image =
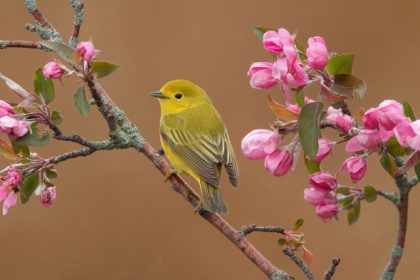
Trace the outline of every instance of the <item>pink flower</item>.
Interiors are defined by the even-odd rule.
[[[92,61],[96,54],[96,51],[94,46],[92,42],[88,41],[86,42],[82,42],[78,43],[77,48],[76,48],[78,52],[83,58],[84,60],[88,62]]]
[[[317,206],[315,211],[318,216],[319,217],[324,220],[329,220],[334,217],[335,217],[338,211],[338,207],[334,204],[328,204],[326,205],[319,205]]]
[[[282,28],[281,28],[277,31],[279,32],[273,31],[268,31],[264,33],[262,41],[263,43],[264,48],[268,51],[272,53],[278,54],[282,52],[285,45],[294,45],[293,40],[293,39],[290,34],[286,29]]]
[[[391,130],[398,124],[403,121],[407,119],[403,111],[402,105],[398,102],[394,100],[386,100],[381,102],[377,108],[371,108],[367,111],[365,113],[362,119],[363,125],[364,123],[364,128],[373,129],[379,129],[387,131]]]
[[[49,187],[43,191],[41,195],[40,196],[40,200],[41,204],[45,207],[51,207],[54,202],[55,202],[56,198],[56,188],[54,185],[53,187]]]
[[[414,135],[415,136],[411,136],[407,135],[406,137],[406,141],[409,147],[410,147],[415,150],[420,150],[420,120],[416,120],[418,121],[411,122],[410,126]],[[408,135],[409,133],[410,135],[411,131],[407,131]]]
[[[335,107],[330,106],[327,111],[327,115],[326,120],[328,124],[338,127],[342,130],[347,134],[348,134],[353,125],[353,120],[350,116],[343,114],[342,110],[341,108],[337,109],[333,108]]]
[[[3,203],[3,210],[2,208],[3,215],[6,215],[11,207],[15,206],[17,201],[17,191],[16,193],[13,189],[8,195],[4,202]]]
[[[412,125],[411,121],[405,120],[393,128],[394,135],[401,146],[405,147],[409,147],[409,144],[407,142],[408,138],[412,138],[416,136],[416,134],[413,129],[411,123]]]
[[[304,191],[304,199],[309,203],[315,206],[319,205],[332,204],[336,203],[336,201],[337,201],[335,196],[332,192],[328,191],[322,191],[315,188],[305,188]]]
[[[289,151],[279,149],[268,155],[265,159],[264,165],[266,170],[270,172],[273,175],[277,176],[281,176],[287,173],[291,168],[293,163],[293,159],[292,156]]]
[[[15,111],[11,105],[6,102],[2,100],[0,100],[0,117],[6,116],[10,116],[15,114]]]
[[[256,129],[247,134],[242,140],[241,145],[242,151],[246,158],[253,160],[263,159],[265,157],[270,153],[274,152],[280,139],[280,137],[278,133],[271,130],[261,129]]]
[[[9,186],[13,186],[13,187],[18,185],[22,180],[22,175],[15,169],[17,168],[12,167],[8,167],[7,172],[7,179],[6,181]]]
[[[382,137],[382,135],[379,131],[370,129],[362,129],[360,132],[349,140],[346,145],[346,151],[349,152],[355,152],[360,151],[365,149],[370,150],[376,149],[380,147],[383,143],[383,140],[387,141],[392,135],[392,134],[387,137]]]
[[[298,114],[300,113],[300,108],[298,104],[296,104],[286,103],[287,106],[289,110],[290,110]],[[305,97],[304,100],[304,104],[307,104],[315,102],[316,101],[308,97]]]
[[[0,132],[8,134],[9,139],[13,141],[21,137],[27,133],[29,129],[28,128],[28,124],[25,122],[27,121],[19,120],[9,116],[2,116],[4,117],[0,117]]]
[[[328,52],[324,39],[318,36],[316,36],[308,39],[308,43],[309,47],[307,48],[306,52],[308,59],[308,65],[313,69],[318,70],[322,70],[326,65],[328,61]]]
[[[325,139],[319,139],[318,142],[318,151],[315,157],[314,161],[316,162],[320,162],[331,153],[333,145],[333,143]]]
[[[60,65],[60,64],[54,61],[50,61],[52,62],[48,62],[43,68],[43,73],[44,77],[51,79],[59,79],[63,75],[65,71]]]
[[[291,98],[291,92],[289,87],[296,87],[303,86],[307,84],[309,79],[306,73],[299,63],[297,58],[297,54],[296,49],[292,46],[286,46],[284,49],[286,56],[278,58],[276,62],[273,65],[273,77],[279,80],[283,91],[286,95],[288,102]]]
[[[273,64],[269,62],[256,62],[251,65],[249,70],[247,74],[251,76],[250,83],[251,87],[257,89],[268,89],[276,85],[278,82],[277,80],[273,78],[272,73],[272,66]]]
[[[334,190],[337,186],[336,178],[332,175],[330,173],[324,172],[316,172],[318,173],[311,174],[309,178],[309,184],[315,188],[321,191],[327,191]]]
[[[355,182],[360,180],[364,177],[367,167],[367,162],[366,157],[362,156],[353,156],[346,159],[340,168],[340,171],[346,171],[350,176],[351,180]]]

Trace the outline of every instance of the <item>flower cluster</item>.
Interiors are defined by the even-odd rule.
[[[28,131],[28,124],[25,120],[19,119],[14,109],[11,105],[4,101],[0,99],[0,132],[7,134],[8,138],[13,141],[25,135]]]

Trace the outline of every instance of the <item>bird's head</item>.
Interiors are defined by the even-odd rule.
[[[161,110],[163,114],[175,114],[182,111],[186,109],[203,103],[210,102],[210,100],[204,90],[197,85],[189,81],[185,80],[175,80],[167,82],[159,91],[151,92],[151,95],[159,99],[161,106]]]

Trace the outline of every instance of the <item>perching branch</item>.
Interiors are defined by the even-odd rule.
[[[340,259],[338,257],[337,259],[333,259],[330,266],[326,272],[325,272],[323,280],[331,280],[335,272],[336,268],[340,263]]]
[[[246,225],[242,226],[239,232],[242,236],[245,236],[251,233],[256,231],[261,232],[272,232],[277,233],[284,234],[284,230],[282,227],[272,226],[258,226],[254,224],[249,224],[251,225]]]
[[[292,250],[286,247],[286,248],[281,251],[292,260],[302,271],[305,275],[308,280],[315,280],[315,278],[312,273],[310,269],[306,263],[297,256],[294,254]]]
[[[41,43],[41,42],[26,41],[20,40],[0,40],[0,49],[13,48],[27,48],[42,49],[43,47]]]

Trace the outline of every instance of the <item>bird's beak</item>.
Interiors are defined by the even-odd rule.
[[[155,91],[155,92],[150,93],[151,96],[162,99],[168,99],[168,97],[164,95],[163,94],[163,93],[159,91]]]

